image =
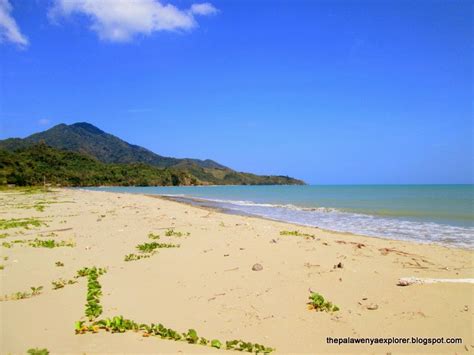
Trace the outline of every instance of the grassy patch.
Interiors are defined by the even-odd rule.
[[[148,236],[149,239],[157,240],[161,238],[160,237],[158,234],[149,233]]]
[[[37,238],[29,242],[29,246],[31,246],[35,248],[46,248],[67,247],[74,247],[75,243],[71,241],[59,241],[59,242],[52,239],[45,240],[41,240]]]
[[[283,236],[294,236],[303,237],[306,239],[315,239],[315,236],[311,234],[302,233],[298,231],[289,231],[283,230],[285,231],[280,231],[280,235]]]
[[[57,237],[58,235],[57,233],[51,232],[47,234],[39,234],[39,237]]]
[[[11,187],[4,185],[0,185],[0,192],[9,192],[20,193],[28,195],[43,193],[52,192],[52,191],[41,186],[36,186],[20,187],[22,186]]]
[[[190,235],[189,231],[188,233],[178,232],[173,230],[175,229],[169,229],[165,232],[165,236],[170,236],[177,237],[188,236]]]
[[[124,261],[134,261],[142,259],[151,257],[152,255],[156,253],[156,249],[165,248],[177,248],[181,246],[179,244],[165,243],[159,243],[154,241],[137,245],[136,248],[141,254],[132,254],[134,253],[129,254],[124,257]],[[157,234],[149,233],[148,236],[149,239],[157,240],[161,237]]]
[[[308,307],[309,309],[313,309],[317,311],[334,312],[339,311],[339,307],[325,300],[323,296],[317,293],[313,292],[312,291],[309,297],[310,302],[308,302]]]
[[[15,300],[19,300],[29,298],[36,296],[40,294],[43,288],[43,286],[40,286],[36,287],[30,287],[31,291],[32,292],[17,292],[10,295],[7,295],[0,298],[0,301]]]
[[[223,344],[220,340],[216,339],[209,340],[203,337],[199,337],[195,329],[190,329],[184,334],[160,324],[140,324],[132,320],[119,316],[98,320],[97,319],[102,313],[102,307],[100,303],[100,298],[102,295],[102,289],[98,280],[99,276],[107,271],[104,269],[94,267],[92,268],[84,268],[78,271],[76,277],[81,277],[88,276],[87,300],[85,314],[89,321],[80,320],[75,323],[75,334],[96,333],[102,330],[113,333],[123,333],[127,331],[141,332],[144,337],[156,336],[164,339],[168,339],[176,341],[183,341],[192,344],[214,347],[219,349],[223,348]],[[271,353],[276,349],[240,340],[225,341],[226,346],[225,349],[259,353]]]
[[[47,200],[41,199],[43,200],[38,200],[36,201],[32,204],[20,204],[12,205],[12,208],[21,209],[35,209],[36,211],[43,212],[45,209],[47,205],[62,203],[75,203],[71,201],[55,201]]]
[[[153,242],[149,243],[145,243],[137,245],[136,248],[142,253],[151,253],[160,248],[175,248],[180,247],[180,245],[168,243],[162,243]]]
[[[103,275],[106,271],[106,269],[93,267],[89,268],[86,267],[77,271],[77,277],[82,277],[87,276],[88,282],[87,300],[85,314],[87,318],[91,321],[95,319],[102,314],[103,309],[100,303],[100,298],[102,295],[101,286],[98,280],[99,276]]]
[[[52,281],[53,290],[58,290],[56,289],[64,288],[64,286],[74,284],[78,282],[76,279],[65,280],[61,278],[60,279],[56,281]]]
[[[37,238],[33,240],[25,240],[27,239],[20,240],[16,240],[8,242],[4,242],[3,241],[2,246],[6,248],[11,248],[15,244],[27,244],[32,247],[37,248],[45,248],[68,247],[74,247],[76,244],[72,241],[56,241],[52,239],[44,240],[42,240]]]
[[[224,349],[223,344],[220,340],[216,339],[209,340],[203,337],[198,336],[197,331],[193,329],[188,329],[188,331],[181,333],[171,328],[168,328],[161,324],[139,324],[132,320],[127,319],[120,315],[114,317],[96,321],[89,325],[84,321],[79,321],[75,323],[75,330],[76,334],[84,334],[88,332],[96,333],[100,330],[104,330],[113,333],[123,333],[127,331],[141,332],[144,337],[156,336],[164,339],[187,342],[187,343],[213,347],[219,349]],[[237,340],[225,341],[225,349],[266,354],[273,352],[275,349],[259,344]]]
[[[45,208],[45,205],[47,204],[43,203],[35,203],[33,207],[34,208],[38,211],[41,212],[43,212]]]
[[[133,254],[133,253],[125,256],[124,261],[136,261],[141,259],[148,258],[155,253],[143,254]]]
[[[23,219],[0,219],[0,230],[2,230],[14,228],[21,228],[30,229],[30,226],[36,227],[40,227],[42,225],[46,225],[45,223],[38,219],[34,218],[25,218]]]
[[[263,345],[249,342],[246,342],[242,340],[232,340],[230,341],[226,341],[226,349],[230,350],[234,350],[248,352],[252,353],[252,352],[257,354],[260,353],[266,354],[271,352],[275,350],[275,349],[270,348]]]
[[[31,348],[27,350],[27,354],[32,355],[49,355],[49,351],[45,348],[41,349],[37,348]]]
[[[104,268],[99,268],[93,267],[91,268],[85,267],[77,271],[77,273],[76,277],[83,277],[87,276],[91,273],[97,273],[99,276],[106,273],[108,271]]]

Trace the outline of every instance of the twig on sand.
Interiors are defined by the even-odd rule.
[[[219,294],[215,294],[214,297],[209,298],[208,301],[214,300],[217,298],[215,297],[222,296],[226,295],[226,293],[221,293]]]
[[[308,262],[307,262],[303,265],[308,268],[315,267],[320,267],[320,265],[318,264],[312,264]]]
[[[413,284],[422,284],[443,283],[470,283],[474,284],[474,278],[453,279],[437,278],[424,278],[410,277],[406,277],[404,278],[400,278],[397,284],[397,285],[402,286],[407,286]]]
[[[389,253],[393,253],[404,256],[417,256],[414,254],[410,253],[394,249],[390,248],[380,248],[379,251],[380,251],[382,255],[388,255]]]
[[[365,244],[356,242],[349,242],[341,240],[336,240],[336,243],[341,244],[350,244],[359,249],[360,249],[366,246]]]

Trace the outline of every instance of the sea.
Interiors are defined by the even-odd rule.
[[[190,186],[168,187],[92,187],[87,189],[114,192],[159,195],[180,201],[202,206],[218,208],[226,212],[265,217],[270,219],[331,230],[392,239],[441,244],[472,249],[474,245],[474,185],[320,185],[286,186]]]

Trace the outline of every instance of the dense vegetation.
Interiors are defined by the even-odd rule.
[[[14,184],[20,186],[43,184],[44,179],[52,185],[71,186],[85,186],[116,185],[120,186],[137,185],[141,186],[154,185],[186,185],[198,182],[183,171],[175,171],[153,167],[143,164],[104,164],[88,156],[73,152],[58,150],[42,143],[12,152],[0,150],[0,184]]]
[[[211,160],[181,159],[160,156],[142,147],[130,144],[88,123],[76,123],[71,125],[60,124],[46,131],[37,133],[23,139],[13,138],[0,141],[0,185],[11,184],[22,186],[39,185],[45,181],[54,185],[71,186],[94,186],[103,185],[138,186],[203,185],[242,185],[305,184],[301,181],[284,176],[262,176],[246,173],[237,172]]]
[[[31,135],[23,139],[16,138],[12,138],[0,141],[0,149],[5,149],[11,151],[30,146],[44,141],[47,145],[58,149],[71,151],[88,155],[104,163],[142,163],[163,168],[174,166],[178,164],[193,164],[205,168],[225,168],[225,167],[211,160],[187,159],[180,159],[160,156],[142,147],[131,144],[113,135],[107,133],[88,123],[82,122],[69,125],[61,124],[55,126],[48,130]]]
[[[203,168],[196,165],[191,168],[183,166],[179,166],[175,168],[160,168],[141,163],[121,164],[109,164],[101,162],[87,155],[79,153],[52,148],[44,143],[37,144],[18,149],[12,152],[0,149],[0,185],[11,184],[22,186],[41,185],[45,181],[51,185],[72,186],[99,186],[103,185],[128,186],[163,186],[186,185],[225,184],[291,184],[299,181],[284,177],[267,177],[235,172],[229,169],[221,169]]]

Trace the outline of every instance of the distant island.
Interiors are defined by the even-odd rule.
[[[59,124],[48,130],[34,134],[23,139],[15,138],[0,140],[0,185],[12,184],[18,186],[40,185],[46,182],[53,185],[68,186],[164,186],[199,185],[304,185],[304,181],[285,176],[276,176],[258,175],[236,171],[212,160],[182,159],[160,156],[145,148],[131,144],[88,123],[82,122],[69,125]]]

